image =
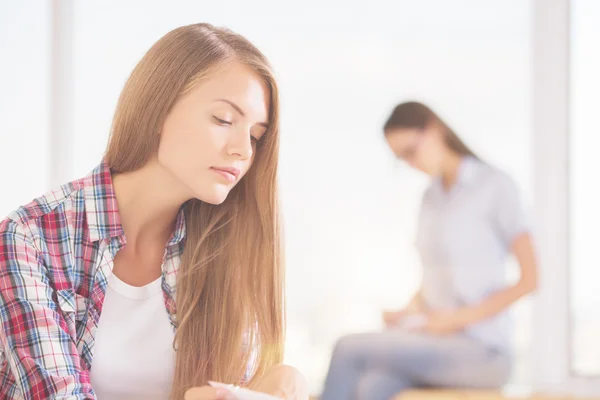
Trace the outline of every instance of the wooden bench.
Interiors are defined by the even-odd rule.
[[[509,399],[502,394],[496,391],[460,390],[411,390],[403,393],[395,397],[393,400],[458,400],[504,400]]]

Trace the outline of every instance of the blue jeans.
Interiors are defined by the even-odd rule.
[[[505,384],[509,377],[511,360],[508,354],[487,347],[483,344],[463,335],[437,336],[391,330],[380,332],[350,335],[339,340],[334,351],[321,400],[388,400],[398,393],[411,388],[498,388]]]

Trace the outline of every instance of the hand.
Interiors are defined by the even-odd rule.
[[[402,320],[408,316],[420,314],[419,310],[415,308],[406,308],[396,311],[383,311],[382,316],[383,320],[387,328],[391,328],[398,325]]]
[[[306,380],[299,371],[292,367],[285,365],[277,365],[268,369],[263,376],[252,382],[248,388],[249,389],[287,400],[309,400],[308,387]]]
[[[448,335],[461,331],[465,328],[466,324],[462,315],[460,312],[455,311],[445,312],[433,312],[427,314],[427,320],[422,330],[428,333],[441,336]]]
[[[231,398],[231,393],[227,389],[221,388],[216,388],[209,386],[198,387],[192,388],[186,391],[184,398],[184,400],[227,400]]]
[[[398,311],[385,311],[382,313],[382,317],[385,324],[387,328],[390,328],[398,324],[400,321],[406,314],[405,310],[400,310]]]

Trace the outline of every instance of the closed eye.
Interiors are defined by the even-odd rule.
[[[221,119],[215,116],[213,116],[214,119],[219,125],[230,126],[232,125],[232,122]]]

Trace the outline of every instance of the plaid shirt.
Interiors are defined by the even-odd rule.
[[[2,327],[0,334],[0,398],[21,399],[95,399],[89,373],[93,358],[94,342],[107,285],[107,278],[111,275],[114,256],[126,244],[123,228],[121,224],[109,169],[105,164],[101,164],[87,177],[67,184],[20,208],[0,223],[0,320]],[[163,273],[162,287],[166,308],[174,328],[176,274],[185,240],[185,221],[181,211],[175,229],[167,245],[162,267]]]

